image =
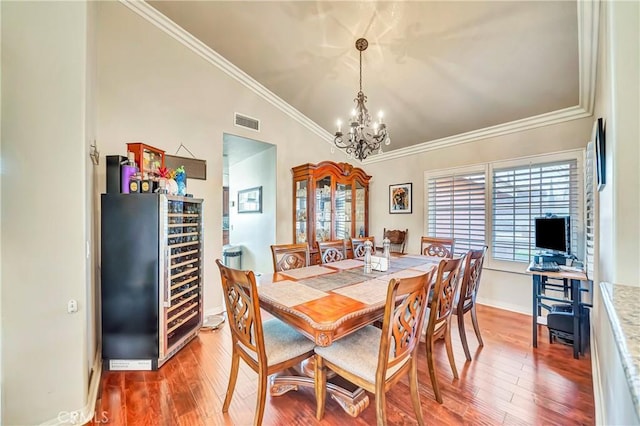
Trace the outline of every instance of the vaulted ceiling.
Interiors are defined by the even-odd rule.
[[[337,118],[348,119],[359,84],[359,57],[354,45],[356,38],[367,37],[370,46],[363,53],[363,87],[371,113],[383,110],[392,141],[383,154],[409,153],[476,135],[490,135],[492,131],[543,122],[559,115],[583,114],[587,108],[591,73],[584,71],[591,62],[586,58],[585,37],[590,27],[578,23],[585,20],[579,2],[563,1],[405,1],[401,2],[295,1],[153,1],[149,4],[326,131],[327,140],[335,132]]]

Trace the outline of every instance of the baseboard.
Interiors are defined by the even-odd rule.
[[[478,297],[477,302],[479,304],[501,309],[522,314],[526,315],[531,316],[531,308],[526,309],[521,306],[502,302],[496,300]]]
[[[590,346],[592,370],[592,379],[594,396],[595,420],[595,425],[603,425],[605,424],[604,420],[605,416],[603,412],[605,406],[603,400],[602,384],[599,359],[598,354],[595,330],[594,329],[594,323],[593,320],[590,324]]]
[[[96,413],[96,401],[100,389],[102,369],[101,347],[99,346],[96,351],[92,368],[92,372],[88,389],[87,402],[83,408],[76,410],[64,411],[60,411],[57,417],[41,423],[41,426],[83,425],[92,420],[101,423],[107,422],[107,413]]]

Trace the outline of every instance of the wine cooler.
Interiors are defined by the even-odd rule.
[[[108,370],[155,370],[198,334],[203,319],[202,283],[203,271],[203,239],[202,200],[161,194],[102,194],[101,207],[101,281],[102,353],[104,368]]]

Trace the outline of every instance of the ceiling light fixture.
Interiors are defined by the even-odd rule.
[[[340,119],[337,123],[337,130],[335,134],[334,142],[337,147],[345,150],[347,154],[360,160],[364,160],[369,155],[375,151],[382,154],[382,149],[381,144],[390,145],[390,138],[386,126],[383,122],[383,116],[382,112],[378,113],[379,121],[372,124],[370,115],[365,105],[367,98],[362,90],[362,52],[368,48],[368,41],[363,38],[359,38],[355,44],[360,56],[360,70],[359,91],[355,100],[356,106],[352,113],[350,121],[348,136],[344,136],[342,132]]]

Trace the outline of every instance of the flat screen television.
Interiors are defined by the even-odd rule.
[[[570,226],[570,218],[567,216],[559,217],[543,217],[535,218],[535,247],[540,250],[570,254],[571,250],[570,243],[571,239]]]

